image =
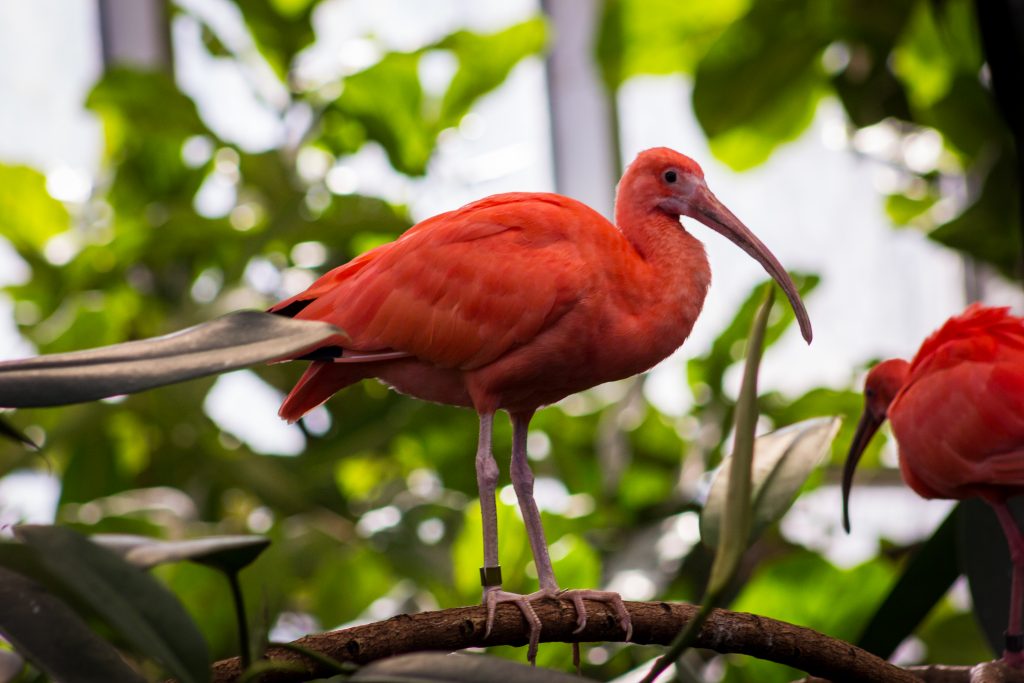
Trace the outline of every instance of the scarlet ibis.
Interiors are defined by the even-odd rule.
[[[281,405],[280,416],[293,422],[346,386],[374,377],[400,392],[424,400],[476,409],[480,419],[476,466],[483,525],[484,566],[481,571],[489,633],[497,603],[512,602],[519,607],[530,626],[530,659],[535,656],[541,625],[529,601],[565,597],[574,602],[580,630],[586,624],[585,598],[611,604],[628,639],[632,626],[619,594],[594,590],[560,590],[552,569],[526,454],[527,429],[534,411],[576,392],[645,371],[677,349],[688,336],[700,311],[711,279],[703,245],[681,224],[680,216],[692,217],[728,238],[762,264],[787,294],[806,340],[811,342],[811,324],[793,281],[764,244],[709,191],[697,162],[668,148],[643,151],[626,171],[618,187],[614,224],[580,202],[552,193],[510,193],[491,196],[418,223],[395,241],[372,250],[325,274],[307,289],[269,310],[297,318],[328,321],[342,328],[350,337],[344,348],[325,346],[304,357],[314,361]],[[499,472],[491,451],[492,420],[497,410],[507,410],[514,426],[510,472],[536,565],[540,590],[525,597],[501,590],[495,493]]]
[[[865,382],[865,406],[845,464],[843,479],[844,526],[849,530],[848,502],[854,469],[873,435],[888,417],[899,448],[900,468],[904,481],[923,498],[961,499],[979,496],[993,507],[1008,541],[1013,567],[1010,614],[1003,660],[1016,666],[1024,666],[1024,636],[1021,619],[1024,596],[1024,538],[1005,502],[1007,498],[1024,492],[1024,319],[1009,314],[1009,309],[972,305],[926,339],[911,362],[898,359],[883,361],[870,371]]]

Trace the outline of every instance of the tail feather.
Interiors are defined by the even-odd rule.
[[[291,423],[296,421],[308,412],[323,403],[339,390],[370,376],[367,367],[361,364],[341,364],[319,361],[311,364],[283,402],[279,410],[279,416]]]

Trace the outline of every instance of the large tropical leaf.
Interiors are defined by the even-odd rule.
[[[326,323],[296,320],[256,311],[239,311],[170,335],[63,354],[57,354],[0,363],[0,407],[42,407],[64,405],[130,393],[250,366],[298,354],[328,339],[342,334],[338,329]]]

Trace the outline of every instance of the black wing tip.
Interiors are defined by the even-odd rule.
[[[304,300],[296,300],[280,308],[273,308],[269,310],[270,313],[286,317],[293,318],[311,304],[316,299],[308,299]]]
[[[313,350],[300,356],[297,356],[291,360],[325,361],[330,361],[339,358],[343,355],[343,348],[338,346],[325,346]]]

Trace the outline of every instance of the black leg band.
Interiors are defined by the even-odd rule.
[[[502,586],[502,575],[500,565],[493,566],[481,567],[480,570],[481,583],[484,588],[499,586]]]
[[[1004,633],[1005,645],[1005,651],[1013,653],[1019,653],[1024,651],[1024,634],[1020,633],[1011,634],[1009,633]]]

